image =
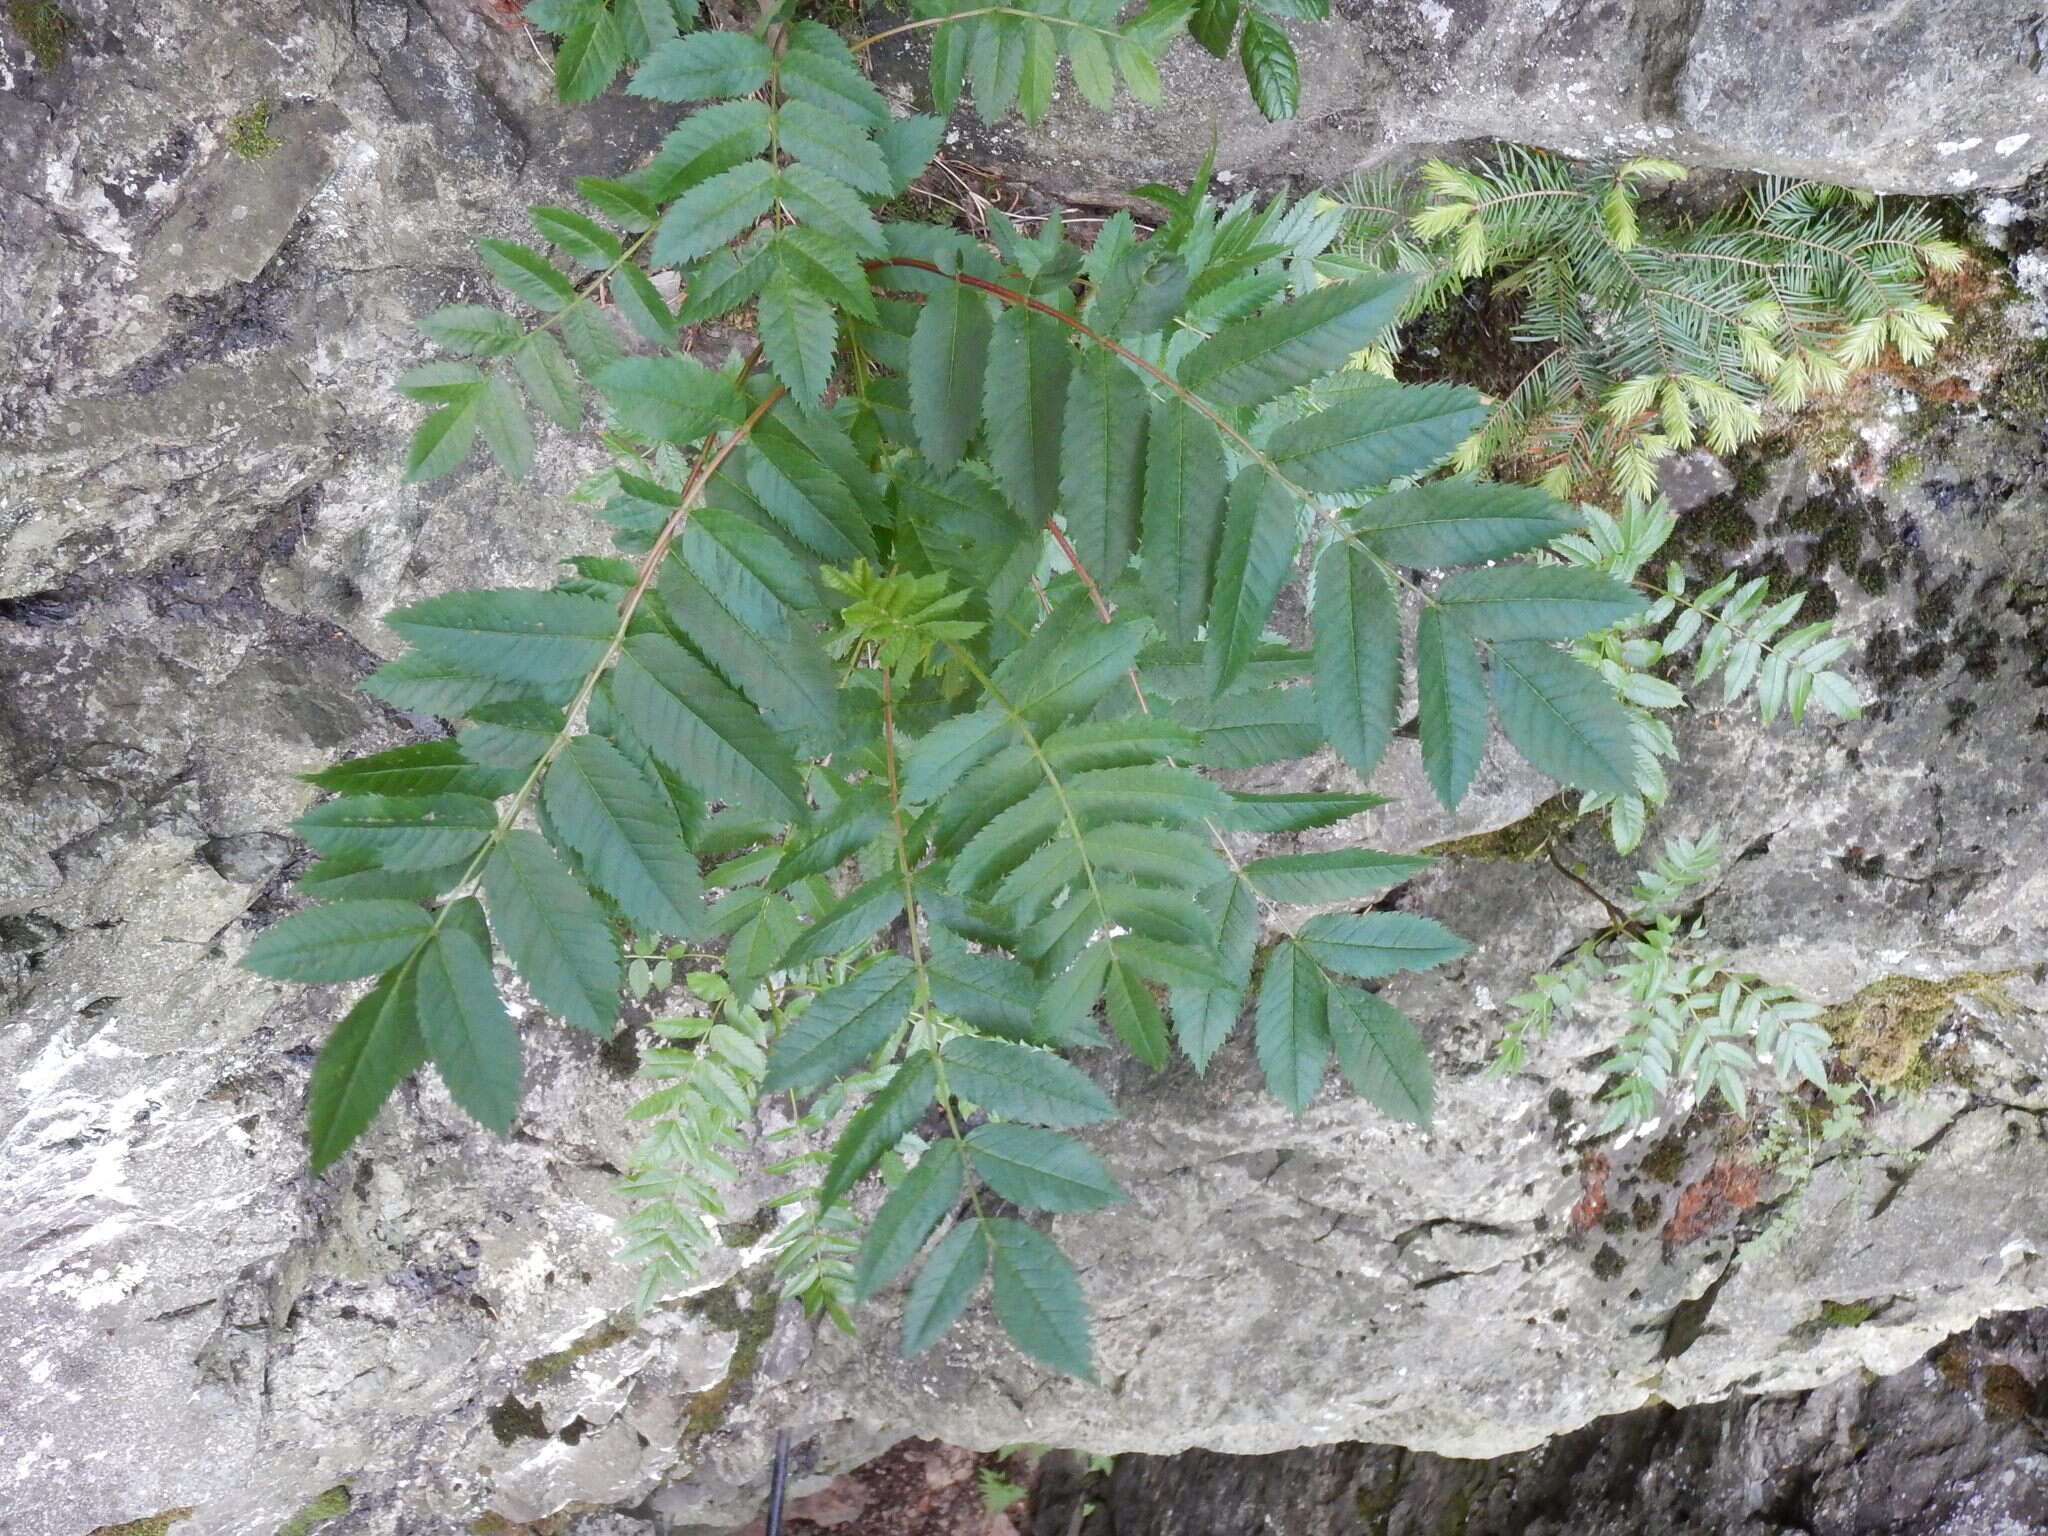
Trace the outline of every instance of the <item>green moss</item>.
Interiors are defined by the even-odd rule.
[[[1637,1165],[1643,1176],[1664,1184],[1674,1184],[1678,1182],[1686,1160],[1686,1148],[1682,1137],[1675,1128],[1647,1150]]]
[[[744,1276],[685,1301],[684,1310],[710,1323],[713,1327],[737,1334],[735,1348],[723,1379],[689,1399],[684,1408],[684,1443],[720,1428],[734,1405],[735,1394],[752,1380],[773,1330],[778,1301],[776,1289],[766,1274],[761,1274],[750,1289]]]
[[[230,151],[243,160],[252,162],[263,159],[280,146],[283,141],[270,132],[274,107],[269,101],[257,101],[230,118],[227,127],[225,141]]]
[[[1887,484],[1894,491],[1901,490],[1919,478],[1925,469],[1925,457],[1918,452],[1909,452],[1893,458],[1886,467],[1885,475]]]
[[[1870,1299],[1849,1303],[1823,1301],[1819,1310],[1818,1323],[1822,1328],[1853,1328],[1869,1320],[1879,1309],[1879,1303]]]
[[[346,1513],[353,1506],[350,1491],[346,1484],[338,1484],[319,1495],[278,1528],[275,1536],[306,1536],[320,1524]]]
[[[193,1518],[197,1507],[187,1506],[165,1511],[133,1521],[97,1527],[86,1536],[164,1536],[171,1526]]]
[[[547,1438],[548,1432],[544,1418],[537,1406],[526,1403],[509,1394],[488,1412],[487,1420],[495,1437],[502,1446],[509,1446],[521,1439]]]
[[[521,1381],[528,1387],[537,1386],[563,1375],[580,1360],[614,1346],[631,1337],[635,1330],[628,1318],[621,1316],[606,1320],[562,1349],[531,1360],[522,1368]]]
[[[13,29],[28,49],[38,69],[48,72],[57,68],[65,61],[70,43],[77,34],[77,23],[53,0],[8,0],[8,18]]]
[[[1962,997],[1975,996],[2001,1012],[2012,1007],[2000,984],[2015,973],[1967,972],[1937,981],[1901,975],[1881,978],[1822,1016],[1821,1021],[1844,1060],[1872,1084],[1911,1093],[1924,1091],[1955,1071],[1953,1066],[1929,1058],[1926,1047]]]
[[[1421,851],[1440,857],[1456,857],[1520,862],[1540,857],[1560,833],[1576,820],[1577,816],[1566,796],[1558,795],[1542,802],[1520,820],[1495,830],[1432,845]]]

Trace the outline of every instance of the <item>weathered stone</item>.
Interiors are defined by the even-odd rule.
[[[192,1507],[182,1531],[270,1536],[333,1487],[350,1488],[350,1532],[423,1536],[570,1509],[587,1534],[752,1517],[774,1428],[795,1427],[805,1489],[905,1434],[1162,1450],[1201,1442],[1250,1451],[1360,1435],[1471,1453],[1524,1447],[1604,1413],[1897,1365],[1984,1312],[2042,1302],[2042,1086],[2042,715],[2047,674],[2041,372],[2016,370],[1975,404],[1923,408],[1913,475],[1779,465],[1718,548],[1836,592],[1880,706],[1861,725],[1763,728],[1709,702],[1689,728],[1671,829],[1721,824],[1741,857],[1710,892],[1705,915],[1743,964],[1841,1003],[1884,978],[2005,970],[2008,1002],[1943,1024],[1972,1077],[1898,1106],[1873,1128],[1927,1157],[1824,1168],[1775,1259],[1733,1263],[1736,1205],[1709,1129],[1615,1158],[1611,1204],[1646,1221],[1575,1236],[1591,1060],[1611,1041],[1593,1021],[1566,1029],[1513,1080],[1482,1075],[1504,1000],[1600,918],[1590,898],[1524,855],[1542,838],[1462,839],[1540,816],[1550,787],[1497,756],[1459,820],[1435,811],[1405,742],[1385,776],[1402,796],[1358,833],[1397,848],[1451,843],[1446,864],[1407,895],[1481,942],[1458,972],[1403,987],[1445,1074],[1435,1132],[1397,1128],[1332,1093],[1298,1124],[1260,1093],[1241,1044],[1200,1081],[1120,1072],[1130,1119],[1099,1140],[1136,1197],[1126,1210],[1061,1224],[1088,1271],[1107,1391],[1047,1383],[980,1322],[915,1367],[897,1362],[885,1320],[855,1345],[779,1311],[755,1250],[721,1251],[697,1303],[626,1323],[630,1278],[611,1261],[630,1087],[585,1039],[536,1026],[520,1133],[501,1146],[465,1125],[431,1077],[406,1090],[350,1161],[314,1181],[297,1132],[310,1056],[349,993],[278,988],[234,968],[294,866],[284,830],[310,797],[295,772],[430,730],[349,690],[389,641],[375,617],[393,604],[456,586],[531,581],[599,535],[562,495],[589,460],[551,437],[536,482],[515,488],[481,468],[417,489],[395,477],[409,415],[387,384],[425,353],[409,322],[437,304],[482,295],[468,240],[518,230],[523,203],[559,199],[570,173],[630,166],[664,124],[647,102],[562,112],[529,42],[465,0],[75,0],[76,33],[61,64],[34,66],[0,24],[12,84],[0,102],[0,766],[0,1004],[0,1381],[10,1406],[0,1496],[11,1536],[67,1536]],[[1345,69],[1431,117],[1382,131],[1313,117],[1294,150],[1254,137],[1228,147],[1247,175],[1344,169],[1389,141],[1574,124],[1548,46],[1585,58],[1600,122],[1652,122],[1607,12],[1499,7],[1414,15],[1350,25],[1310,64],[1311,101]],[[1790,110],[1669,144],[1701,158],[1909,182],[1983,153],[1852,166],[1864,101],[1823,132]],[[1191,162],[1206,134],[1094,141],[1068,186],[1120,186]],[[1548,117],[1479,118],[1502,73],[1467,35],[1529,55]],[[1997,97],[1993,39],[1931,115],[2030,110],[2026,79]],[[1676,1180],[1725,1206],[1720,1227],[1664,1253]],[[245,162],[224,142],[233,115],[271,99],[276,150]],[[1856,1328],[1809,1330],[1822,1304],[1882,1301]],[[1613,887],[1627,871],[1584,832],[1567,849]],[[1980,34],[1960,22],[1925,67],[1955,69]],[[1710,69],[1665,37],[1666,78]],[[2016,256],[2042,244],[2024,216],[2005,227]],[[1346,783],[1327,758],[1295,779]]]
[[[1034,1536],[1103,1536],[1139,1530],[1150,1536],[1235,1536],[1260,1528],[1300,1536],[1363,1536],[1455,1530],[1466,1536],[1634,1536],[1641,1532],[1808,1533],[1812,1536],[2016,1536],[2037,1529],[2048,1502],[2048,1458],[2041,1453],[2035,1393],[2048,1364],[2048,1313],[1995,1318],[1892,1377],[1852,1374],[1806,1394],[1731,1399],[1687,1409],[1654,1406],[1592,1425],[1529,1452],[1492,1461],[1457,1460],[1382,1446],[1333,1446],[1247,1459],[1200,1451],[1173,1458],[1122,1456],[1108,1475],[1090,1475],[1077,1458],[1055,1458],[1033,1488]],[[1864,1327],[1856,1306],[1813,1321],[1815,1328]]]
[[[1332,182],[1363,166],[1412,157],[1418,148],[1490,139],[1527,143],[1606,162],[1643,154],[1706,166],[1811,177],[1889,192],[1943,193],[2018,185],[2048,161],[2048,23],[1993,0],[1908,0],[1878,10],[1840,0],[1623,0],[1617,4],[1581,0],[1340,0],[1330,24],[1289,26],[1301,59],[1301,110],[1295,119],[1269,124],[1250,105],[1236,58],[1216,61],[1190,42],[1175,47],[1162,71],[1170,112],[1123,104],[1105,120],[1067,91],[1041,126],[962,127],[955,141],[968,157],[1013,166],[1060,194],[1117,195],[1142,182],[1191,174],[1215,135],[1216,164],[1226,180]],[[922,64],[917,47],[899,48],[895,68],[908,80]]]

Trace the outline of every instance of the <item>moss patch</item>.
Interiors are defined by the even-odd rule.
[[[544,1419],[538,1407],[521,1401],[509,1393],[506,1398],[490,1410],[486,1417],[495,1437],[502,1446],[509,1446],[522,1438],[546,1438],[548,1432]]]
[[[192,1518],[196,1512],[196,1506],[185,1506],[127,1522],[95,1528],[86,1536],[164,1536],[171,1526]]]
[[[1923,1091],[1945,1076],[1944,1064],[1928,1058],[1927,1046],[1962,996],[1975,996],[2003,1013],[2012,1006],[1999,984],[2014,973],[1967,972],[1938,981],[1906,976],[1885,977],[1863,988],[1849,1001],[1827,1011],[1821,1019],[1842,1058],[1871,1083],[1908,1092]]]
[[[339,1484],[324,1491],[277,1529],[276,1536],[306,1536],[322,1523],[346,1513],[353,1506],[350,1491],[346,1484]]]
[[[1540,857],[1557,836],[1578,818],[1566,796],[1559,795],[1543,801],[1518,821],[1494,830],[1432,845],[1421,851],[1440,857],[1458,857],[1520,862]]]
[[[562,1349],[536,1358],[525,1365],[521,1373],[521,1381],[528,1387],[538,1386],[566,1374],[578,1361],[621,1343],[632,1336],[635,1330],[628,1318],[623,1316],[607,1319]]]
[[[1879,1304],[1869,1299],[1850,1303],[1823,1301],[1818,1314],[1818,1323],[1825,1328],[1853,1328],[1869,1320],[1879,1309]]]
[[[76,22],[53,0],[8,0],[7,15],[12,28],[28,49],[38,70],[53,71],[63,63],[78,29]]]
[[[246,161],[256,161],[265,158],[282,144],[282,140],[271,133],[273,106],[269,101],[260,101],[252,104],[230,118],[226,129],[225,142],[232,153]]]
[[[735,1349],[723,1379],[692,1396],[684,1406],[684,1443],[720,1428],[735,1403],[736,1395],[752,1380],[772,1331],[778,1303],[776,1289],[765,1274],[750,1288],[744,1276],[687,1300],[683,1309],[721,1330],[737,1334]]]

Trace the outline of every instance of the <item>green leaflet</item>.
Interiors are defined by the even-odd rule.
[[[1051,517],[1057,508],[1060,473],[1060,441],[1072,351],[1058,322],[1020,308],[1006,309],[994,322],[989,345],[983,404],[988,459],[998,481],[1017,509],[1036,523]]]
[[[879,1207],[855,1260],[854,1291],[857,1299],[868,1299],[902,1272],[914,1258],[934,1228],[963,1197],[965,1162],[959,1142],[949,1138],[930,1147]]]
[[[1410,1021],[1380,997],[1361,988],[1335,986],[1328,989],[1328,1023],[1342,1073],[1358,1093],[1391,1117],[1428,1127],[1433,1112],[1433,1084],[1428,1052]]]
[[[1401,691],[1401,641],[1399,613],[1389,581],[1369,555],[1341,541],[1328,547],[1317,563],[1314,612],[1313,669],[1316,705],[1330,744],[1362,780],[1368,780],[1391,743]]]
[[[1406,275],[1386,275],[1321,286],[1303,298],[1226,326],[1190,352],[1178,371],[1180,382],[1211,400],[1230,405],[1257,405],[1343,368],[1349,359],[1398,319],[1412,282]]]
[[[1402,477],[1418,475],[1436,466],[1485,419],[1485,408],[1475,393],[1462,387],[1433,385],[1378,387],[1338,397],[1327,408],[1284,425],[1274,433],[1267,452],[1282,474],[1309,491],[1343,494],[1380,486]]]
[[[469,356],[493,356],[510,350],[521,342],[522,330],[518,323],[501,311],[487,306],[465,305],[446,307],[428,314],[417,322],[418,328],[431,339],[453,351]]]
[[[472,676],[508,682],[552,683],[578,678],[590,671],[604,654],[618,628],[618,616],[611,606],[597,599],[560,592],[500,589],[454,593],[417,602],[392,612],[384,621],[395,633],[430,656],[465,669]]]
[[[534,693],[566,700],[574,685],[567,682],[533,685],[510,684],[477,675],[466,666],[413,650],[376,669],[360,683],[364,691],[393,705],[451,719],[488,704],[527,699]]]
[[[666,765],[700,790],[779,818],[802,820],[804,813],[802,784],[789,751],[775,739],[756,711],[739,695],[673,641],[656,634],[629,636],[609,683],[618,707],[642,725],[648,741]]]
[[[466,863],[456,863],[417,870],[389,870],[364,857],[338,858],[322,858],[302,874],[294,886],[298,894],[321,901],[390,900],[416,903],[430,900],[459,884],[467,869]]]
[[[1418,723],[1424,767],[1441,803],[1453,810],[1465,793],[1483,755],[1487,739],[1488,705],[1484,681],[1471,639],[1445,609],[1426,606],[1418,620],[1415,657],[1418,704]]]
[[[1146,1065],[1156,1070],[1165,1066],[1169,1050],[1165,1020],[1143,974],[1129,963],[1130,952],[1141,948],[1144,940],[1127,938],[1119,941],[1100,941],[1100,946],[1109,960],[1101,983],[1107,1016],[1114,1034]]]
[[[782,62],[781,89],[791,98],[817,106],[846,121],[846,131],[885,129],[891,119],[887,102],[863,72],[847,46],[831,28],[813,19],[795,21],[789,32],[789,45]]]
[[[817,1199],[820,1208],[831,1205],[871,1170],[884,1155],[912,1130],[931,1103],[937,1083],[937,1070],[930,1053],[921,1053],[899,1067],[888,1084],[853,1116],[835,1145],[825,1178],[820,1184]]]
[[[1285,792],[1270,794],[1230,792],[1228,805],[1218,818],[1220,827],[1231,830],[1271,835],[1307,830],[1329,825],[1390,803],[1385,796],[1331,792]]]
[[[609,1038],[617,1018],[618,996],[623,984],[619,944],[595,902],[539,835],[520,828],[507,832],[484,866],[483,888],[493,931],[512,963],[540,1003],[572,1025],[602,1038]]]
[[[456,1103],[476,1121],[502,1136],[509,1132],[520,1098],[521,1056],[518,1033],[504,1010],[487,955],[463,924],[450,921],[439,929],[417,959],[414,983],[420,1031],[434,1065]],[[473,898],[456,905],[474,907]]]
[[[1318,904],[1353,900],[1400,883],[1436,862],[1432,858],[1389,854],[1361,848],[1348,848],[1315,853],[1273,856],[1251,860],[1244,865],[1244,875],[1259,892],[1270,900],[1302,904]]]
[[[419,1028],[415,992],[415,962],[409,961],[389,971],[342,1019],[324,1044],[314,1066],[308,1102],[309,1159],[316,1173],[331,1163],[365,1130],[396,1086],[426,1061],[428,1053]]]
[[[1033,1006],[1041,990],[1030,970],[1015,960],[993,953],[968,951],[956,941],[945,940],[940,933],[935,934],[927,964],[935,1006],[975,1028],[1013,1040],[1032,1042],[1038,1038]]]
[[[1176,643],[1189,643],[1208,615],[1211,588],[1222,531],[1222,514],[1227,487],[1222,445],[1212,424],[1176,400],[1154,402],[1146,439],[1140,579],[1165,637]]]
[[[1538,641],[1499,642],[1492,649],[1491,683],[1495,705],[1504,735],[1533,766],[1564,783],[1591,793],[1630,794],[1635,788],[1636,757],[1629,714],[1597,672],[1551,646]]]
[[[658,224],[651,248],[652,259],[657,265],[679,266],[698,259],[727,244],[768,213],[777,199],[778,173],[766,160],[748,159],[688,189],[669,208]]]
[[[422,482],[452,472],[466,462],[473,447],[478,424],[477,395],[469,395],[456,404],[448,405],[423,418],[410,440],[405,473],[407,482]]]
[[[1327,1015],[1328,985],[1304,945],[1285,939],[1268,952],[1258,991],[1255,1038],[1258,1059],[1269,1089],[1298,1119],[1318,1092],[1328,1064],[1331,1046]]]
[[[690,446],[720,426],[739,419],[742,402],[730,381],[687,356],[622,358],[599,371],[595,384],[623,428],[656,441]]]
[[[992,325],[986,298],[963,283],[940,283],[924,304],[911,339],[909,385],[912,420],[926,459],[940,471],[950,470],[958,461],[972,437],[979,420],[981,393],[975,384],[985,377]]]
[[[1009,731],[1004,716],[992,708],[970,714],[951,717],[911,746],[904,759],[902,789],[904,799],[914,804],[929,804],[959,781],[961,777],[993,753],[1006,739]]]
[[[565,104],[587,101],[604,92],[625,61],[624,42],[617,22],[609,10],[603,10],[566,32],[555,55],[556,97]]]
[[[1115,1118],[1115,1107],[1092,1081],[1053,1052],[1009,1041],[962,1036],[949,1041],[942,1054],[951,1093],[980,1105],[994,1115],[1047,1127],[1078,1126]]]
[[[903,912],[904,895],[899,871],[888,869],[846,895],[809,927],[783,957],[778,969],[792,969],[849,950],[873,935]]]
[[[1298,946],[1323,969],[1359,979],[1376,979],[1403,970],[1426,970],[1464,955],[1469,946],[1431,919],[1401,912],[1372,912],[1361,914],[1328,914],[1311,919],[1297,933]]]
[[[849,980],[820,993],[772,1045],[762,1092],[808,1091],[850,1071],[873,1054],[907,1018],[916,992],[915,972],[901,956],[885,955]]]
[[[514,368],[532,405],[563,431],[577,431],[583,426],[584,404],[581,390],[569,361],[553,335],[545,332],[533,332],[513,356]]]
[[[398,965],[416,950],[434,925],[426,913],[412,902],[392,900],[350,900],[313,908],[287,918],[257,938],[241,961],[245,968],[267,977],[309,983],[345,981],[381,972]]]
[[[1323,746],[1322,706],[1314,689],[1283,688],[1228,695],[1219,699],[1186,703],[1179,711],[1182,719],[1199,733],[1199,747],[1182,754],[1190,761],[1217,768],[1241,769],[1308,756]]]
[[[798,98],[785,102],[776,113],[778,141],[784,152],[870,197],[886,197],[892,193],[890,169],[878,144],[831,112]]]
[[[1395,564],[1426,569],[1477,564],[1527,552],[1579,527],[1583,519],[1568,505],[1535,487],[1456,478],[1408,487],[1373,499],[1346,520],[1370,547]]]
[[[1246,882],[1233,875],[1218,882],[1204,893],[1204,905],[1215,920],[1220,968],[1232,984],[1222,988],[1176,987],[1169,995],[1175,1038],[1198,1072],[1205,1072],[1209,1061],[1235,1028],[1243,1006],[1261,924],[1254,894]]]
[[[584,196],[625,228],[643,229],[654,225],[656,206],[765,152],[770,144],[770,109],[759,99],[723,102],[691,114],[667,136],[647,166],[635,175],[633,188],[611,183],[578,182]],[[622,197],[628,200],[626,206],[618,206]]]
[[[572,737],[543,780],[543,801],[558,840],[576,854],[588,876],[644,935],[692,936],[701,930],[703,889],[695,858],[686,846],[672,805],[611,742],[588,734]]]
[[[916,1276],[905,1303],[902,1324],[902,1352],[906,1359],[924,1351],[956,1321],[980,1284],[988,1263],[988,1244],[980,1220],[962,1221],[938,1246]]]
[[[639,266],[628,263],[614,274],[612,286],[613,299],[621,313],[635,332],[658,347],[671,350],[677,343],[677,321],[675,315],[647,275]]]
[[[757,303],[757,330],[770,367],[800,405],[815,406],[822,398],[835,369],[838,334],[837,311],[830,300],[783,271],[772,275],[760,290]]]
[[[504,768],[471,762],[451,739],[417,743],[341,763],[302,777],[306,782],[331,793],[397,795],[454,794],[496,798],[517,789],[521,776]]]
[[[1068,387],[1061,441],[1060,511],[1068,537],[1082,566],[1100,587],[1112,582],[1123,570],[1137,544],[1143,495],[1146,432],[1149,420],[1148,398],[1139,376],[1114,355],[1095,347],[1079,354]]]
[[[514,480],[522,479],[532,470],[536,446],[531,424],[509,379],[501,374],[491,378],[476,400],[475,411],[478,428],[499,468]]]
[[[500,283],[516,297],[546,313],[555,313],[574,301],[577,295],[574,283],[537,252],[513,242],[486,238],[477,242],[478,251],[485,266]]]
[[[1088,1311],[1075,1267],[1048,1238],[1027,1225],[1007,1217],[984,1222],[991,1250],[994,1311],[1018,1349],[1051,1368],[1090,1381],[1094,1380]]]
[[[339,858],[371,860],[394,870],[426,869],[466,859],[477,851],[496,824],[497,813],[489,801],[466,796],[441,794],[402,798],[357,794],[319,806],[301,816],[293,827],[317,852]]]
[[[528,210],[529,220],[541,237],[562,250],[579,265],[591,270],[604,270],[620,260],[622,247],[616,236],[589,218],[570,209],[548,206],[536,206]]]
[[[767,82],[774,61],[765,44],[751,35],[733,31],[700,31],[661,43],[636,72],[629,88],[631,94],[672,103],[749,95]]]
[[[1434,596],[1435,603],[1450,612],[1470,635],[1493,641],[1567,641],[1609,627],[1641,611],[1645,602],[1628,586],[1601,572],[1571,567],[1527,565],[1505,565],[1458,572],[1445,579]]]
[[[1282,586],[1291,571],[1300,540],[1294,499],[1262,470],[1248,467],[1231,487],[1222,531],[1208,621],[1207,664],[1211,691],[1221,693],[1239,679],[1254,653]]]
[[[1270,121],[1292,118],[1298,105],[1300,89],[1299,67],[1292,45],[1283,31],[1254,9],[1246,16],[1239,43],[1240,62],[1255,103],[1262,115]]]
[[[753,703],[772,732],[811,751],[828,751],[838,736],[841,701],[827,657],[808,628],[789,625],[781,603],[752,573],[700,541],[690,549],[690,559],[665,561],[659,587],[678,631]]]
[[[1127,1198],[1096,1155],[1078,1142],[1055,1131],[993,1121],[969,1132],[966,1141],[973,1170],[1000,1196],[1028,1209],[1063,1212],[1097,1209]]]
[[[1241,0],[1199,0],[1188,20],[1188,32],[1204,49],[1217,58],[1228,57],[1242,11]]]
[[[481,705],[467,712],[472,723],[458,733],[455,742],[462,758],[518,775],[521,781],[565,727],[561,709],[527,700]]]

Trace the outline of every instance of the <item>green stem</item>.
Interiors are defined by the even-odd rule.
[[[897,863],[901,878],[912,961],[918,975],[918,1008],[929,1007],[931,998],[930,974],[921,939],[919,916],[910,861],[908,834],[902,817],[891,671],[882,667],[883,707],[883,733],[890,812]],[[945,1067],[937,1040],[930,1040],[924,1048],[931,1059],[935,1075],[935,1097],[945,1116],[951,1136],[958,1143],[964,1167],[971,1167],[965,1136],[947,1082]],[[970,1198],[977,1220],[986,1221],[978,1184],[970,1187]]]
[[[980,7],[931,18],[923,18],[895,26],[852,42],[848,45],[851,52],[859,53],[887,39],[912,32],[983,16],[996,15],[1011,16],[1091,33],[1116,41],[1124,41],[1121,33],[1060,16],[1005,6],[996,5]]]
[[[669,516],[636,569],[636,581],[621,601],[619,622],[602,656],[586,675],[564,713],[564,728],[555,733],[465,870],[455,890],[467,893],[500,843],[516,823],[548,769],[573,736],[598,683],[620,654],[635,613],[658,577],[661,562],[701,498],[711,478],[787,391],[777,384],[738,427],[714,448],[709,441],[682,493],[680,503]],[[433,926],[437,932],[454,904],[451,899],[437,911]],[[758,351],[749,359],[742,377],[758,363]]]

